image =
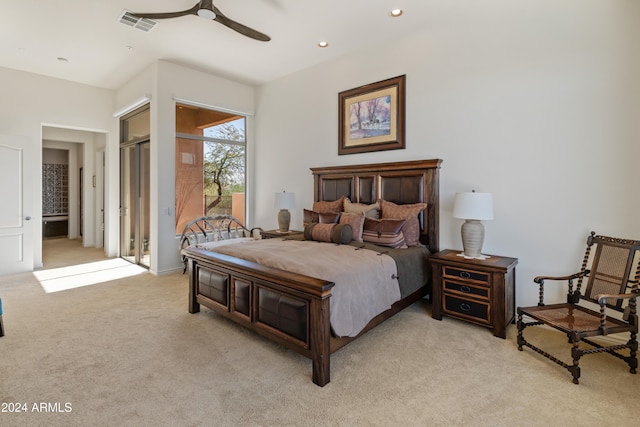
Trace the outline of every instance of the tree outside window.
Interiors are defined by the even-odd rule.
[[[196,217],[204,215],[227,214],[235,216],[243,223],[245,207],[245,172],[246,156],[245,121],[244,117],[221,112],[186,106],[177,105],[176,116],[176,234],[180,234],[187,223]]]

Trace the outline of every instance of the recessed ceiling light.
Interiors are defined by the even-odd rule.
[[[329,45],[327,41],[320,41],[319,43],[318,41],[318,46],[322,48],[328,47],[328,45]]]
[[[398,17],[402,15],[403,14],[403,10],[401,9],[395,9],[391,11],[390,14],[391,17]]]
[[[60,62],[69,62],[69,60],[67,58],[63,57],[57,57],[57,60]]]

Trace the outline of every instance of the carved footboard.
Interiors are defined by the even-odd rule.
[[[311,359],[313,366],[313,382],[322,387],[330,381],[330,356],[331,346],[330,309],[329,300],[334,283],[327,281],[286,271],[270,268],[248,261],[192,247],[181,251],[189,263],[190,281],[189,290],[189,313],[198,313],[201,304],[214,311],[252,330]]]

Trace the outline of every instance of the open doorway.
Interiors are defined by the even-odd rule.
[[[40,264],[42,268],[48,268],[46,256],[55,253],[56,242],[75,241],[80,248],[99,248],[104,254],[104,175],[104,155],[107,137],[105,133],[47,126],[42,127],[42,228],[40,244],[40,263],[36,262],[36,267]],[[68,250],[68,246],[60,244],[60,251]],[[49,256],[50,263],[53,258]],[[100,177],[95,176],[100,173]]]

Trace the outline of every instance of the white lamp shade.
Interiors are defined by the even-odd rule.
[[[493,199],[491,193],[469,192],[458,192],[455,197],[453,213],[453,217],[462,219],[481,220],[491,220],[494,218],[493,211]]]
[[[277,209],[292,209],[295,207],[294,198],[294,193],[288,192],[282,191],[284,192],[276,192],[274,196],[274,207]]]

